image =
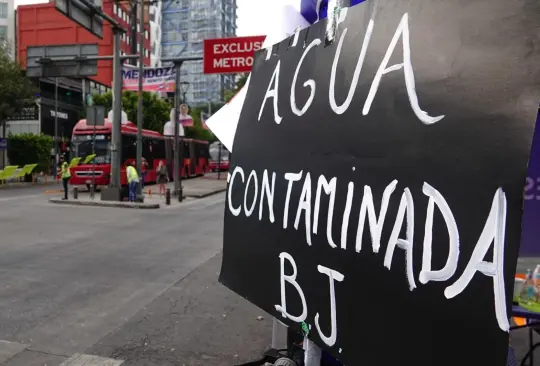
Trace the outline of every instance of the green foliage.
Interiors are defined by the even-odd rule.
[[[143,128],[146,129],[156,131],[162,133],[164,124],[170,119],[170,115],[171,105],[165,100],[159,98],[156,94],[148,92],[143,92]],[[122,107],[131,122],[137,125],[138,93],[131,91],[124,91],[122,97]],[[112,93],[109,92],[104,94],[97,94],[93,95],[95,105],[102,105],[106,107],[106,112],[112,109]]]
[[[48,171],[50,167],[51,151],[53,144],[53,137],[41,134],[24,133],[15,135],[9,134],[8,137],[8,158],[11,165],[17,165],[22,166],[28,164],[39,164],[35,171]]]
[[[230,90],[225,90],[224,95],[225,102],[229,102],[236,94],[246,83],[249,75],[249,73],[244,73],[237,79],[236,84],[234,89]]]
[[[190,108],[189,113],[193,119],[194,123],[194,126],[185,128],[185,133],[186,137],[200,140],[211,141],[215,140],[214,136],[210,130],[207,130],[202,127],[201,116],[201,112],[208,113],[208,107],[201,107],[199,108]]]
[[[238,91],[246,84],[249,74],[250,73],[243,73],[238,79],[236,83],[236,90]]]
[[[35,97],[38,90],[32,82],[25,76],[25,72],[21,68],[19,64],[12,56],[11,47],[10,42],[0,38],[0,124],[5,122],[7,118],[11,117],[21,112],[23,108],[27,107],[35,103]]]

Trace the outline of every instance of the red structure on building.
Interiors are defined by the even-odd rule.
[[[17,58],[22,66],[26,68],[26,52],[28,46],[37,46],[71,44],[98,43],[98,51],[100,56],[113,55],[113,36],[112,27],[104,20],[103,25],[103,39],[98,38],[55,9],[54,1],[44,4],[22,5],[17,8]],[[118,4],[114,4],[112,0],[103,0],[103,11],[115,18],[128,32],[122,36],[121,48],[122,54],[131,54],[130,38],[131,30],[129,12],[126,6]],[[111,87],[113,75],[112,61],[98,61],[98,75],[89,79],[108,87]],[[150,54],[151,46],[149,25],[145,24],[144,61],[145,66],[150,66]]]

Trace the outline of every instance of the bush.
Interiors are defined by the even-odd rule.
[[[34,171],[39,172],[43,171],[46,172],[50,170],[51,154],[51,150],[53,146],[53,138],[42,134],[38,135],[30,133],[24,133],[15,135],[9,134],[8,137],[8,158],[11,165],[23,166],[27,164],[39,164]]]

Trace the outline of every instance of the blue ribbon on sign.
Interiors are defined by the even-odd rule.
[[[328,0],[301,0],[301,4],[300,9],[303,16],[309,23],[314,24],[319,19],[323,19],[327,17],[328,7]],[[353,6],[359,4],[366,0],[350,0],[349,6]],[[317,9],[317,5],[319,2],[319,9]]]

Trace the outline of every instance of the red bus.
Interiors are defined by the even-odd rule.
[[[210,144],[209,149],[210,158],[209,162],[209,166],[212,171],[219,171],[217,170],[225,171],[229,171],[230,157],[230,152],[218,141]]]
[[[85,120],[80,120],[74,127],[72,137],[72,158],[77,157],[81,158],[79,165],[71,168],[71,174],[70,185],[84,185],[89,189],[92,182],[92,174],[94,178],[96,187],[109,185],[111,169],[111,141],[112,123],[106,119],[104,126],[88,126]],[[171,180],[173,175],[174,142],[171,137],[165,137],[160,133],[149,130],[142,130],[143,144],[142,154],[148,165],[145,183],[152,183],[156,181],[156,170],[160,160],[167,164]],[[209,161],[208,142],[190,139],[181,138],[179,142],[183,144],[183,157],[184,163],[183,168],[179,168],[181,176],[185,178],[206,174],[209,170]],[[126,168],[128,163],[136,161],[137,126],[129,121],[121,125],[122,141],[120,152],[121,168],[121,185],[127,185]],[[96,136],[95,145],[95,158],[85,163],[86,158],[92,154],[92,144],[94,132],[94,127]]]

